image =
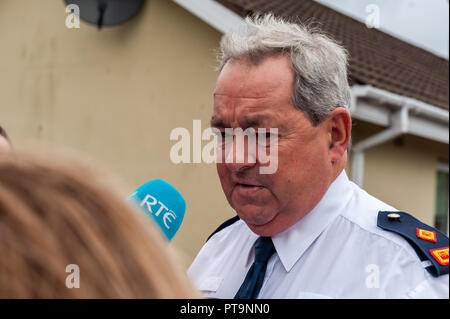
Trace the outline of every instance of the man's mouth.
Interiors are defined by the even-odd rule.
[[[263,186],[251,184],[243,183],[236,183],[235,187],[236,187],[237,192],[241,195],[245,196],[249,196],[253,195],[264,188]]]

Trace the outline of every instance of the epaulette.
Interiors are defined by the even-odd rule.
[[[225,228],[231,225],[240,219],[239,216],[235,216],[231,218],[222,223],[207,239],[206,242],[215,234]]]
[[[447,236],[438,230],[421,222],[406,212],[398,211],[381,211],[378,213],[377,226],[385,230],[396,233],[406,239],[410,245],[414,248],[421,261],[430,261],[432,264],[426,267],[430,274],[436,277],[449,273],[449,240]]]

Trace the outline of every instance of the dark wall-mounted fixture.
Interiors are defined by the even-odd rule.
[[[89,23],[97,25],[100,30],[104,26],[114,26],[126,22],[138,13],[145,1],[146,0],[64,0],[67,5],[74,4],[78,6],[80,11],[80,19],[81,19]]]

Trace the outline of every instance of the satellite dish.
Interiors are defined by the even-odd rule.
[[[104,26],[114,26],[126,22],[138,13],[145,1],[146,0],[64,0],[67,5],[73,4],[78,6],[81,19],[89,23],[97,25],[100,30]]]

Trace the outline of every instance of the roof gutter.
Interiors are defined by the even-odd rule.
[[[379,121],[371,121],[367,110],[358,113],[358,109],[362,104],[358,103],[358,99],[367,98],[374,100],[383,105],[389,105],[394,110],[386,109],[387,117],[387,129],[365,139],[352,146],[352,153],[351,179],[361,187],[363,184],[364,162],[366,150],[396,138],[407,133],[429,138],[430,139],[449,144],[448,134],[449,114],[447,111],[414,99],[396,94],[367,85],[363,86],[356,85],[351,88],[351,103],[349,111],[355,117],[379,124],[375,122],[383,121],[383,116],[379,116]],[[361,108],[367,108],[367,102]]]
[[[176,3],[190,12],[214,28],[218,31],[222,33],[226,33],[230,31],[238,26],[244,22],[244,19],[235,13],[214,0],[171,0]]]
[[[448,111],[415,99],[393,93],[367,85],[356,85],[351,87],[352,101],[350,111],[351,113],[357,106],[356,99],[362,97],[366,97],[375,99],[382,103],[388,103],[395,106],[402,107],[407,107],[411,111],[415,112],[415,114],[419,115],[423,114],[437,120],[442,121],[448,124],[449,122],[449,113]]]

